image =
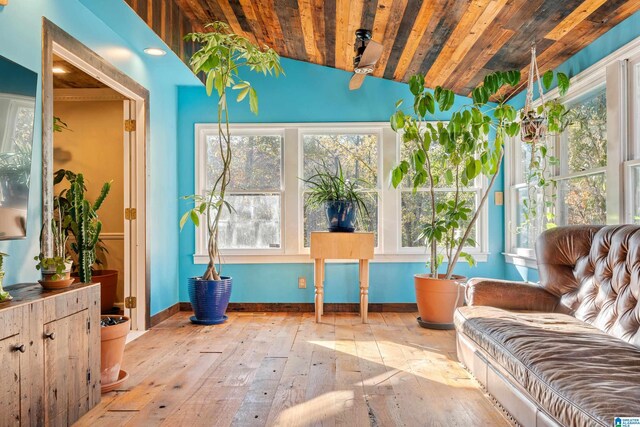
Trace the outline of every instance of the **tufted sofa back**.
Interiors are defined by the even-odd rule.
[[[569,226],[556,228],[545,231],[536,241],[536,252],[541,285],[549,292],[560,298],[559,311],[567,311],[577,318],[590,324],[616,337],[640,347],[640,225],[620,225],[618,226]]]

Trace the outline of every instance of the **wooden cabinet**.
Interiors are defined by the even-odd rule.
[[[2,374],[0,384],[0,426],[30,425],[65,426],[72,424],[100,401],[100,324],[100,285],[77,285],[66,290],[46,291],[38,285],[18,285],[8,289],[14,297],[12,301],[0,304],[0,359]]]

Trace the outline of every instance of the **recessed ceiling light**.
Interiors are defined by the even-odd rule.
[[[167,52],[162,49],[158,48],[148,48],[144,49],[144,51],[146,54],[154,56],[164,56],[166,53]]]
[[[64,74],[69,72],[64,68],[59,66],[55,66],[52,68],[52,72],[55,74]]]

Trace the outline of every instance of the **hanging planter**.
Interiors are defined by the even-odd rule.
[[[531,59],[525,105],[520,115],[521,122],[520,135],[522,141],[530,146],[530,160],[526,178],[528,197],[523,200],[523,213],[524,221],[519,228],[518,232],[526,231],[531,226],[548,228],[553,226],[555,215],[553,203],[555,196],[548,188],[555,184],[552,175],[552,167],[558,164],[558,160],[553,154],[554,143],[546,137],[563,132],[568,124],[567,116],[568,111],[564,104],[557,99],[545,101],[544,90],[548,90],[556,77],[558,92],[561,97],[565,95],[569,87],[569,77],[561,72],[555,73],[550,69],[540,78],[536,55],[536,47],[534,42],[531,47]],[[539,98],[538,105],[534,108],[534,86],[537,82]]]
[[[534,84],[534,75],[538,84],[539,95],[542,103],[544,106],[544,96],[540,77],[536,59],[536,47],[534,43],[531,48],[531,61],[529,71],[529,78],[527,88],[526,102],[521,114],[521,137],[522,141],[533,144],[543,139],[546,135],[546,124],[547,120],[542,111],[536,111],[533,106]]]

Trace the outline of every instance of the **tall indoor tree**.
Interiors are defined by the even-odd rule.
[[[245,37],[230,32],[228,24],[221,22],[215,22],[205,26],[207,31],[202,33],[191,33],[185,36],[186,40],[198,43],[202,47],[190,58],[190,64],[195,74],[202,73],[206,78],[206,91],[210,97],[214,91],[218,95],[217,108],[218,140],[222,168],[215,179],[212,187],[207,189],[207,193],[191,195],[184,198],[194,200],[195,206],[184,214],[180,222],[181,229],[189,219],[198,227],[200,223],[200,217],[204,215],[208,234],[208,251],[209,261],[202,280],[220,280],[219,270],[215,263],[220,261],[218,241],[220,221],[223,209],[233,210],[225,198],[231,177],[230,170],[232,159],[232,151],[228,102],[229,89],[237,93],[236,101],[241,102],[248,97],[251,113],[258,114],[258,95],[251,83],[244,78],[246,71],[278,76],[283,72],[278,54],[272,48],[256,46]]]

